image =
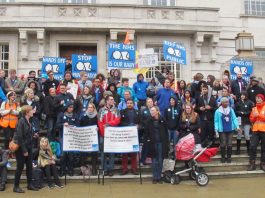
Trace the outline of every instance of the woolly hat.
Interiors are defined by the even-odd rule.
[[[263,94],[257,94],[256,97],[258,97],[262,99],[264,102],[265,98]]]

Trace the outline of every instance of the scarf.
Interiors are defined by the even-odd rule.
[[[64,115],[71,118],[73,117],[73,113],[71,113],[65,112]]]
[[[86,115],[90,118],[95,118],[97,116],[97,112],[93,111],[95,112],[86,112],[85,115]]]

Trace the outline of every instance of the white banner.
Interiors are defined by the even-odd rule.
[[[63,151],[72,151],[91,152],[96,152],[99,150],[98,137],[98,132],[97,127],[98,126],[94,125],[93,126],[81,127],[70,126],[66,127],[64,125],[63,138]]]
[[[139,52],[138,59],[138,68],[149,67],[153,67],[158,66],[158,54],[140,54]]]
[[[104,139],[104,152],[107,153],[126,153],[139,152],[139,148],[138,131],[136,126],[131,126],[129,127],[107,127],[105,128]]]

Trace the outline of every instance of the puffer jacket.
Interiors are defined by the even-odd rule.
[[[253,133],[258,132],[265,132],[265,102],[264,102],[260,104],[256,104],[256,107],[253,107],[253,108],[250,115],[250,120],[253,124],[252,131]],[[258,114],[256,117],[255,114]]]

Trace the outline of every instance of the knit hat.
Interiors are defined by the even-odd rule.
[[[14,91],[9,91],[6,95],[9,100],[9,97],[13,96],[15,93]]]
[[[264,102],[265,98],[263,94],[257,94],[256,97],[258,97],[262,99]]]

